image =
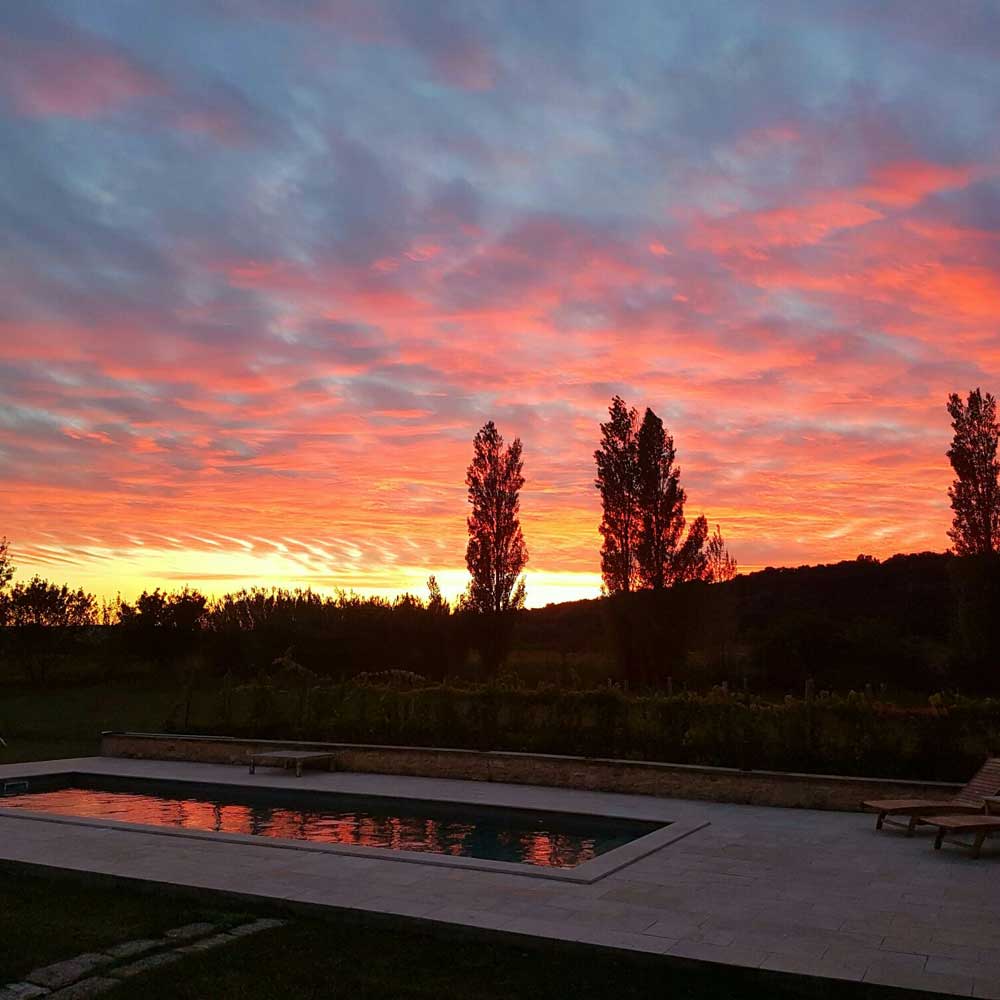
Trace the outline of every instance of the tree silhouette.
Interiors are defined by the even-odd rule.
[[[145,591],[136,599],[135,606],[120,601],[118,613],[121,624],[128,627],[145,629],[156,628],[190,632],[199,628],[205,623],[207,598],[198,592],[185,587],[182,591],[167,593],[156,589],[152,592]]]
[[[603,538],[601,553],[601,568],[604,585],[609,594],[630,593],[639,583],[637,553],[640,524],[638,516],[638,434],[636,409],[628,408],[621,396],[615,395],[609,408],[609,420],[601,425],[601,443],[595,454],[597,469],[596,487],[600,493],[602,502],[602,519],[599,530]]]
[[[686,493],[680,485],[673,437],[665,430],[662,420],[648,407],[639,426],[637,411],[616,394],[609,408],[609,420],[601,425],[601,445],[595,453],[598,473],[595,485],[601,494],[603,515],[599,530],[604,540],[601,552],[602,574],[606,590],[613,595],[644,589],[660,591],[676,583],[706,577],[706,558],[703,549],[709,532],[704,516],[695,520],[684,539]]]
[[[450,606],[448,601],[443,596],[435,575],[428,576],[427,585],[428,593],[429,597],[426,606],[428,611],[440,615],[448,615],[450,612]]]
[[[996,458],[1000,431],[997,421],[995,398],[990,394],[984,395],[977,389],[970,391],[966,405],[955,393],[950,395],[947,407],[952,419],[954,434],[952,445],[947,454],[957,477],[949,490],[954,524],[949,532],[957,555],[991,554],[1000,551],[1000,464]]]
[[[637,502],[639,518],[639,534],[637,548],[639,581],[642,587],[659,591],[685,575],[700,547],[695,552],[693,540],[683,559],[678,545],[685,526],[684,505],[687,496],[679,483],[680,469],[674,465],[676,456],[673,437],[666,432],[662,420],[648,407],[637,436]]]
[[[81,589],[72,590],[66,585],[56,585],[35,575],[30,581],[19,583],[12,588],[6,598],[6,624],[21,627],[77,627],[95,624],[96,598]]]
[[[510,614],[524,607],[526,591],[522,573],[528,557],[519,521],[519,492],[524,483],[521,441],[516,438],[507,448],[493,421],[488,421],[474,438],[474,458],[467,471],[468,500],[472,507],[467,523],[469,536],[466,559],[471,578],[467,591],[459,601],[459,611],[472,612],[474,639],[486,670],[492,674],[503,664],[509,648],[513,622]]]
[[[144,591],[132,605],[119,599],[118,617],[132,652],[142,658],[161,665],[172,659],[178,667],[180,684],[187,690],[194,681],[191,670],[199,669],[192,658],[197,647],[199,634],[208,623],[207,599],[197,591],[185,587],[181,592],[165,592],[157,588],[152,592]]]
[[[683,544],[679,547],[670,564],[670,584],[697,580],[708,580],[707,556],[705,550],[705,546],[708,539],[708,523],[705,515],[699,515],[691,525]]]
[[[715,531],[709,539],[705,547],[706,569],[706,579],[710,582],[726,582],[734,579],[737,574],[737,562],[730,554],[723,538],[720,527],[716,525]]]
[[[522,472],[522,446],[519,438],[505,448],[503,439],[492,420],[488,421],[474,438],[474,457],[467,471],[468,500],[473,509],[467,520],[469,538],[465,562],[472,577],[465,606],[477,612],[498,614],[524,607],[525,585],[521,575],[528,557],[519,521],[519,492],[524,483]]]
[[[0,538],[0,594],[3,593],[13,576],[15,567],[11,564],[9,554],[9,543],[5,536]]]
[[[22,670],[32,683],[45,683],[53,667],[60,662],[75,648],[75,632],[97,622],[95,597],[80,589],[72,590],[66,585],[56,585],[35,575],[30,581],[18,583],[0,595],[0,625],[10,627],[16,638],[12,647],[5,641],[0,657],[4,662],[8,660],[7,650],[13,648]]]

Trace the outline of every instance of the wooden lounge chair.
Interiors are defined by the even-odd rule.
[[[929,816],[950,816],[984,813],[984,799],[1000,792],[1000,758],[989,758],[968,783],[950,800],[908,799],[892,799],[867,801],[862,804],[864,809],[878,813],[875,829],[880,831],[885,823],[905,828],[907,835],[911,837],[916,826]],[[903,823],[888,817],[905,816],[909,819]]]
[[[919,822],[938,828],[934,845],[935,849],[940,849],[945,840],[971,849],[971,858],[978,858],[984,841],[989,834],[1000,832],[1000,815],[939,815],[922,817]],[[962,840],[954,839],[954,834],[974,834],[973,842],[969,843]]]
[[[264,752],[249,754],[249,774],[255,773],[257,765],[288,768],[294,765],[296,777],[301,777],[304,766],[308,764],[326,765],[327,769],[332,769],[331,764],[334,759],[334,754],[327,752],[313,752],[293,750],[277,750]]]

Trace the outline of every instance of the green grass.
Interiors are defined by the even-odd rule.
[[[71,739],[63,740],[39,738],[17,738],[7,747],[0,747],[0,765],[33,761],[62,759],[97,755],[99,740],[89,739]],[[11,741],[11,737],[6,734],[5,739]]]
[[[168,678],[158,683],[151,678],[127,677],[102,682],[80,683],[54,682],[42,689],[12,684],[0,687],[0,732],[9,746],[0,748],[0,765],[17,762],[93,755],[98,752],[101,731],[113,729],[161,730],[180,698],[174,682]],[[195,729],[200,722],[196,715],[191,718],[191,727]]]
[[[0,985],[40,966],[133,939],[156,937],[170,928],[201,920],[231,921],[233,916],[221,905],[127,890],[115,884],[94,884],[67,877],[57,877],[21,866],[3,865],[0,869]]]
[[[274,1000],[281,997],[312,998],[349,997],[353,1000],[439,1000],[446,997],[502,1000],[571,997],[575,1000],[661,998],[667,993],[676,1000],[715,1000],[726,987],[715,975],[679,973],[660,961],[628,957],[595,949],[519,946],[500,939],[468,938],[462,934],[450,939],[410,927],[353,926],[300,919],[291,925],[255,936],[216,952],[190,958],[179,975],[176,966],[145,976],[141,982],[143,1000],[192,1000],[210,997],[216,1000]],[[739,988],[739,995],[747,1000],[763,999],[766,993]],[[108,1000],[123,1000],[131,994],[126,986],[108,994]],[[728,986],[736,988],[739,977],[729,975]]]

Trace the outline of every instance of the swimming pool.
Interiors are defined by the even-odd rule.
[[[545,812],[471,804],[299,790],[190,783],[100,775],[72,774],[44,776],[4,785],[0,808],[29,813],[212,833],[436,855],[568,870],[662,830],[668,823],[560,812]]]

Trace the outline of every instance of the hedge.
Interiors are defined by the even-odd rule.
[[[933,696],[925,707],[900,707],[857,694],[769,702],[718,690],[706,695],[631,695],[611,687],[579,692],[553,688],[526,690],[489,686],[469,687],[427,686],[403,691],[393,686],[350,683],[281,689],[270,684],[255,683],[213,694],[211,707],[203,703],[197,716],[210,718],[213,732],[241,736],[310,739],[335,742],[433,746],[622,758],[746,768],[953,781],[965,780],[987,754],[1000,751],[1000,699],[968,699]]]

